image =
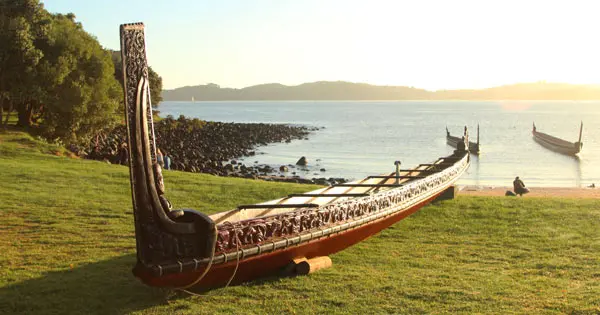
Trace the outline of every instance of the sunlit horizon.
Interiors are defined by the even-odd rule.
[[[142,21],[146,24],[149,63],[162,76],[164,89],[215,83],[223,87],[240,88],[261,84],[278,83],[290,86],[319,81],[341,81],[392,86],[408,86],[428,90],[481,89],[513,84],[539,82],[600,85],[600,42],[595,40],[595,31],[600,29],[600,20],[595,17],[597,4],[592,1],[557,1],[550,3],[542,1],[368,1],[251,1],[177,1],[154,3],[136,0],[125,3],[109,0],[102,3],[67,0],[45,0],[44,5],[49,11],[57,13],[73,12],[86,31],[96,36],[102,45],[110,49],[119,50],[118,26],[122,23]]]

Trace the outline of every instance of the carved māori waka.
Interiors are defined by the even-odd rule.
[[[477,135],[476,142],[469,141],[468,144],[468,148],[471,154],[479,155],[480,151],[479,132],[479,124],[477,127]],[[447,127],[446,128],[446,136],[447,144],[453,147],[457,148],[459,144],[462,140],[461,137],[453,136],[450,133]]]
[[[581,152],[583,146],[582,139],[582,132],[583,124],[581,121],[579,133],[579,138],[577,142],[570,142],[550,135],[542,132],[538,132],[534,122],[533,124],[532,135],[535,141],[547,148],[553,151],[564,154],[569,155],[575,155]]]
[[[209,215],[190,209],[174,210],[166,197],[161,170],[157,160],[148,77],[144,24],[124,24],[120,27],[125,96],[125,112],[128,134],[129,161],[137,252],[137,263],[132,272],[143,282],[152,286],[176,288],[192,287],[203,289],[239,283],[261,277],[278,273],[297,258],[309,259],[331,255],[363,240],[413,213],[433,200],[451,186],[469,166],[468,149],[459,150],[432,163],[419,165],[411,169],[400,169],[398,161],[394,171],[384,175],[374,176],[341,185],[336,185],[312,191],[306,194],[295,194],[256,205],[244,205],[228,211]]]

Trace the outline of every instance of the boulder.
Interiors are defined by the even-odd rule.
[[[329,183],[326,178],[313,178],[314,183],[320,185],[325,185],[323,186],[329,185]]]
[[[282,172],[286,172],[288,171],[288,167],[284,165],[280,166],[279,170]]]
[[[307,161],[306,157],[302,156],[296,163],[296,165],[306,166],[308,164]]]

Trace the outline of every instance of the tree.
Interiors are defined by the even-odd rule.
[[[49,28],[50,16],[38,0],[3,0],[0,4],[0,108],[3,108],[5,102],[10,102],[11,106],[15,105],[19,113],[19,125],[27,127],[31,124],[33,109],[31,102],[31,95],[27,85],[34,81],[36,68],[43,55],[37,44],[46,37]]]
[[[161,91],[162,93],[162,77],[160,77],[150,66],[148,69],[151,99],[153,107],[158,107],[159,104],[162,100]]]
[[[122,97],[117,81],[114,77],[114,68],[109,51],[103,49],[95,38],[83,30],[81,24],[74,22],[74,16],[57,14],[52,17],[52,28],[48,36],[48,40],[41,46],[45,54],[38,67],[38,85],[44,85],[43,105],[43,122],[40,127],[44,135],[50,138],[59,138],[68,143],[85,141],[96,132],[114,124],[117,120],[114,114]]]
[[[45,10],[38,0],[0,0],[0,122],[2,121],[5,102],[15,106],[19,117],[19,125],[25,127],[32,126],[33,122],[38,121],[41,134],[52,139],[58,138],[67,143],[85,142],[92,135],[117,123],[122,117],[121,110],[117,115],[117,110],[123,99],[123,90],[119,86],[122,76],[120,55],[102,48],[96,39],[85,31],[73,13],[52,15]],[[150,68],[149,77],[153,99],[155,104],[161,101],[162,79]]]
[[[162,89],[162,78],[155,72],[151,66],[149,66],[148,69],[150,96],[153,107],[158,107],[159,103],[163,100],[161,95]],[[111,55],[113,63],[115,70],[115,77],[123,87],[123,79],[122,62],[121,51],[111,51]]]

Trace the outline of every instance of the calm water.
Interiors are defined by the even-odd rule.
[[[262,154],[247,159],[243,162],[249,165],[255,162],[274,165],[294,164],[300,156],[306,156],[312,166],[327,169],[324,173],[311,171],[301,174],[307,177],[333,177],[356,178],[394,170],[394,160],[400,160],[404,168],[428,162],[452,152],[445,140],[445,126],[454,135],[461,135],[464,124],[469,127],[471,139],[475,139],[476,127],[479,122],[482,153],[474,157],[468,173],[459,182],[466,185],[511,186],[515,176],[520,176],[528,186],[584,187],[593,183],[600,184],[600,101],[588,102],[562,101],[494,101],[484,102],[452,101],[392,101],[388,102],[370,101],[351,102],[345,101],[293,101],[277,102],[247,101],[243,102],[164,102],[160,104],[161,115],[183,115],[212,121],[282,123],[298,124],[325,128],[310,135],[309,139],[263,146],[258,149]],[[531,137],[532,124],[534,120],[539,130],[573,142],[578,139],[579,123],[583,120],[583,150],[579,157],[561,155],[540,146]]]

